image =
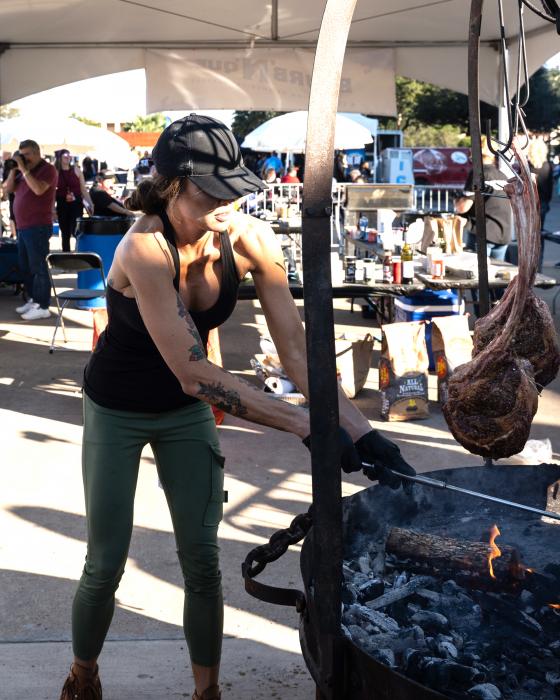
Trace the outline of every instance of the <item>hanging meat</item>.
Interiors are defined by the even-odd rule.
[[[517,353],[514,347],[516,337],[524,338],[526,331],[519,331],[526,322],[526,304],[538,263],[539,249],[529,234],[535,228],[538,215],[537,195],[530,176],[524,171],[520,178],[514,177],[505,188],[511,200],[519,232],[523,231],[518,275],[510,284],[502,301],[487,322],[484,341],[479,331],[479,350],[471,361],[460,366],[449,380],[449,397],[442,409],[453,436],[469,451],[487,458],[498,459],[508,457],[521,451],[528,438],[532,421],[538,405],[538,395],[532,362]],[[541,308],[537,303],[532,308]]]
[[[520,181],[516,177],[507,184],[505,190],[511,201],[514,216],[519,248],[519,267],[525,267],[526,286],[518,292],[526,298],[520,322],[514,332],[512,343],[513,350],[518,357],[529,360],[533,367],[535,381],[539,389],[550,383],[556,376],[560,367],[560,348],[553,320],[546,302],[536,296],[533,291],[533,284],[539,263],[540,251],[540,218],[536,185],[533,181],[527,161],[514,142],[512,147],[520,172]],[[500,303],[488,314],[476,322],[473,341],[474,345],[473,356],[478,355],[502,329],[511,311],[514,297],[520,281],[518,277],[512,281]]]

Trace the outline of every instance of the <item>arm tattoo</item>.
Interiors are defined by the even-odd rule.
[[[198,344],[193,344],[189,350],[189,361],[199,361],[205,359],[205,355],[202,349]]]
[[[247,414],[248,410],[242,403],[238,392],[226,389],[222,383],[218,382],[208,383],[200,383],[200,389],[197,393],[199,396],[206,397],[209,403],[216,406],[226,412],[236,416],[243,416]]]
[[[278,261],[275,261],[275,265],[279,267],[285,272],[286,272],[286,269],[284,265]]]
[[[189,330],[196,342],[189,350],[189,361],[198,361],[204,359],[206,356],[204,350],[204,345],[197,328],[178,293],[177,294],[177,303],[178,315],[185,320],[185,322]]]
[[[114,285],[114,279],[111,277],[110,276],[107,280],[107,283],[109,287],[115,288]]]

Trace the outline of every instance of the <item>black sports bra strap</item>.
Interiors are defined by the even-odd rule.
[[[163,234],[165,238],[173,260],[175,271],[175,275],[173,281],[174,288],[179,292],[180,268],[180,264],[179,255],[176,246],[175,232],[173,227],[165,210],[160,210],[159,215],[163,224]]]

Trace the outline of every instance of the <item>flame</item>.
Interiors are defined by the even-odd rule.
[[[560,604],[549,604],[549,607],[553,609],[557,609],[560,610]]]
[[[490,550],[488,558],[488,563],[489,571],[491,578],[496,578],[492,564],[492,560],[496,558],[501,556],[501,551],[495,543],[495,539],[502,534],[495,523],[490,530],[490,541],[489,539]]]

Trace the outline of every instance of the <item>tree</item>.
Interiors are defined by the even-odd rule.
[[[548,133],[560,125],[560,71],[556,69],[548,69],[541,67],[536,72],[529,80],[530,96],[528,103],[524,108],[526,125],[529,130],[541,133]]]
[[[75,113],[73,113],[69,116],[83,123],[88,125],[97,127],[101,127],[101,123],[97,121],[79,115]]]
[[[232,130],[236,137],[240,142],[252,131],[263,123],[274,117],[286,113],[277,111],[235,111],[232,123]]]
[[[12,107],[8,104],[6,105],[0,105],[0,120],[5,120],[13,118],[20,116],[20,111],[18,108]]]
[[[145,116],[137,116],[133,121],[121,123],[123,131],[128,132],[132,131],[139,132],[160,132],[164,130],[166,126],[166,118],[163,113],[155,113]]]

